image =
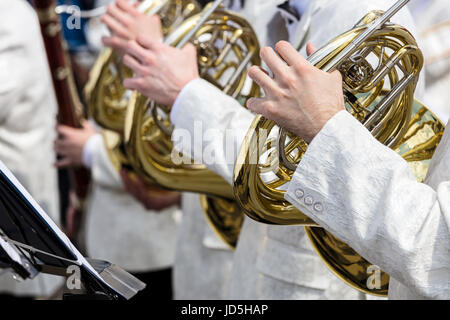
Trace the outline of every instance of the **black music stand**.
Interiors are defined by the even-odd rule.
[[[145,284],[117,266],[104,261],[94,260],[83,257],[66,236],[49,217],[0,160],[0,269],[7,269],[12,272],[14,277],[18,279],[32,279],[40,272],[67,277],[72,284],[66,286],[63,299],[128,300],[145,288]]]

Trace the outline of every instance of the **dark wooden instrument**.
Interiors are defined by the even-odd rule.
[[[52,77],[54,87],[58,104],[58,123],[77,128],[81,127],[81,121],[84,117],[84,111],[76,86],[69,57],[66,48],[67,46],[62,37],[62,28],[60,18],[55,12],[56,0],[32,0],[31,2],[37,13],[40,24]],[[83,206],[83,201],[87,196],[90,180],[90,173],[87,169],[81,168],[70,169],[71,183],[77,197],[75,204],[73,199],[70,204],[80,211]]]

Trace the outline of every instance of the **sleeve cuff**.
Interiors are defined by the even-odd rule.
[[[195,87],[197,82],[201,82],[204,80],[200,79],[196,79],[191,81],[181,90],[174,104],[171,109],[170,118],[171,123],[175,124],[178,118],[178,116],[182,108],[183,103],[185,100],[188,93],[191,89],[191,87]]]
[[[99,143],[101,143],[102,138],[101,134],[96,134],[92,136],[91,136],[86,143],[83,149],[82,156],[82,161],[84,166],[90,169],[93,165],[93,157],[96,147]]]
[[[337,165],[331,162],[337,158],[334,154],[341,153],[348,147],[344,142],[354,139],[355,136],[367,135],[371,135],[353,116],[346,111],[341,111],[328,121],[316,137],[312,141],[303,157],[301,162],[293,176],[285,195],[285,199],[294,205],[313,220],[320,224],[325,213],[335,212],[335,205],[327,201],[326,197],[318,190],[323,190],[322,185],[327,178],[322,176],[328,173],[323,173],[319,168],[332,168]]]

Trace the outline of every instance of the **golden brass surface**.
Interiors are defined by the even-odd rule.
[[[232,200],[231,200],[203,195],[200,196],[201,205],[210,226],[219,238],[231,248],[234,249],[237,244],[244,219],[244,215],[238,205]]]
[[[423,63],[423,56],[413,36],[404,28],[387,22],[363,40],[361,45],[351,47],[352,42],[365,32],[370,23],[381,17],[385,13],[378,11],[374,11],[365,16],[353,29],[337,37],[315,53],[311,60],[317,68],[325,69],[330,65],[336,65],[343,77],[343,85],[347,111],[364,124],[371,133],[382,143],[399,152],[410,164],[419,181],[423,181],[431,158],[442,136],[444,126],[428,109],[418,102],[414,102],[414,92]],[[234,192],[237,200],[248,216],[257,221],[270,224],[304,226],[316,250],[331,270],[347,283],[363,292],[371,294],[385,296],[388,288],[389,278],[383,271],[381,288],[368,289],[367,282],[368,276],[367,269],[371,264],[345,244],[321,228],[313,221],[284,199],[285,191],[308,146],[304,140],[277,127],[274,122],[258,116],[254,121],[240,150],[234,173]],[[342,60],[338,60],[342,52],[351,49],[351,54]]]
[[[243,215],[234,202],[232,187],[220,176],[212,172],[204,164],[197,164],[191,159],[176,153],[171,140],[172,126],[169,117],[170,108],[158,105],[136,92],[131,97],[127,112],[125,131],[126,148],[130,163],[138,175],[169,189],[199,193],[208,195],[207,199],[203,198],[202,204],[205,210],[208,220],[223,240],[232,247],[236,244],[243,219]],[[248,97],[259,96],[259,87],[253,83],[246,89],[247,71],[252,64],[260,65],[259,53],[260,49],[257,37],[249,23],[238,15],[221,7],[213,12],[198,29],[190,40],[197,47],[200,76],[213,84],[229,95],[244,103]],[[208,10],[207,6],[202,13],[188,19],[167,38],[165,42],[176,47],[198,24],[202,16]],[[182,164],[173,159],[183,159]]]
[[[107,47],[100,55],[93,67],[90,73],[90,79],[84,90],[90,116],[104,129],[103,136],[110,159],[116,169],[119,170],[123,168],[131,169],[123,142],[123,133],[126,111],[131,93],[123,87],[123,80],[133,76],[133,72],[122,63],[120,54]],[[161,19],[163,35],[165,36],[171,32],[181,24],[187,18],[194,15],[200,11],[200,5],[194,0],[154,0],[150,5],[144,8],[138,8],[147,15],[158,14]],[[155,186],[154,192],[164,193],[163,190]],[[149,186],[156,185],[153,181]]]
[[[121,63],[122,56],[108,47],[98,58],[90,73],[90,79],[84,91],[90,115],[99,125],[105,129],[119,132],[123,132],[126,109],[131,92],[127,90],[123,87],[123,80],[133,76],[132,71]],[[149,7],[145,8],[144,13],[149,15],[156,14],[160,16],[162,24],[164,37],[178,26],[184,20],[200,11],[200,6],[193,0],[154,0]]]

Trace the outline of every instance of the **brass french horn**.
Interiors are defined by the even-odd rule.
[[[122,64],[122,56],[111,48],[107,48],[100,56],[92,68],[89,81],[85,88],[85,94],[90,116],[104,129],[111,130],[119,133],[123,132],[126,111],[131,93],[123,87],[123,80],[132,76],[133,74],[131,70]],[[148,15],[158,14],[161,18],[163,35],[168,34],[186,19],[200,11],[200,6],[193,0],[148,0],[143,2],[139,5],[138,10]]]
[[[123,88],[123,79],[132,77],[133,73],[130,69],[123,65],[121,55],[108,47],[99,57],[91,71],[89,81],[85,87],[84,91],[90,116],[104,129],[102,132],[109,157],[114,167],[118,170],[123,167],[129,168],[128,163],[128,158],[123,143],[123,134],[126,110],[132,92]],[[158,14],[161,19],[163,36],[166,36],[180,25],[186,19],[200,12],[201,8],[199,4],[194,0],[145,0],[138,6],[138,10],[148,15]],[[165,191],[156,187],[151,191],[165,193]]]
[[[349,31],[335,38],[307,59],[314,65],[325,71],[339,70],[343,77],[343,85],[347,111],[364,124],[379,141],[395,150],[409,161],[419,182],[425,178],[429,162],[443,134],[444,126],[425,106],[415,100],[413,96],[423,63],[423,56],[413,36],[404,28],[389,22],[390,18],[409,1],[401,0],[386,12],[376,11],[369,13]],[[387,294],[389,279],[387,274],[381,272],[381,286],[373,289],[367,287],[368,273],[371,263],[367,261],[347,245],[326,231],[284,199],[286,186],[290,181],[308,146],[304,140],[277,127],[274,122],[258,116],[254,121],[240,150],[234,173],[234,192],[237,200],[248,216],[263,223],[282,225],[303,225],[314,247],[325,263],[336,275],[353,287],[365,293],[383,296]]]
[[[128,107],[125,132],[126,148],[131,164],[136,172],[150,182],[154,180],[160,185],[168,189],[193,192],[208,195],[201,198],[201,202],[209,222],[222,240],[232,247],[236,245],[244,216],[234,201],[232,188],[223,178],[207,169],[205,165],[195,163],[179,154],[176,158],[185,160],[181,164],[174,161],[174,148],[171,140],[172,128],[169,117],[170,108],[158,105],[137,93],[133,93]],[[259,87],[253,83],[246,89],[247,71],[252,64],[260,64],[258,39],[249,23],[242,17],[222,7],[219,0],[206,6],[203,12],[187,20],[166,38],[166,43],[172,46],[181,47],[189,40],[198,48],[198,61],[200,76],[213,84],[229,95],[244,103],[248,97],[259,95]]]

